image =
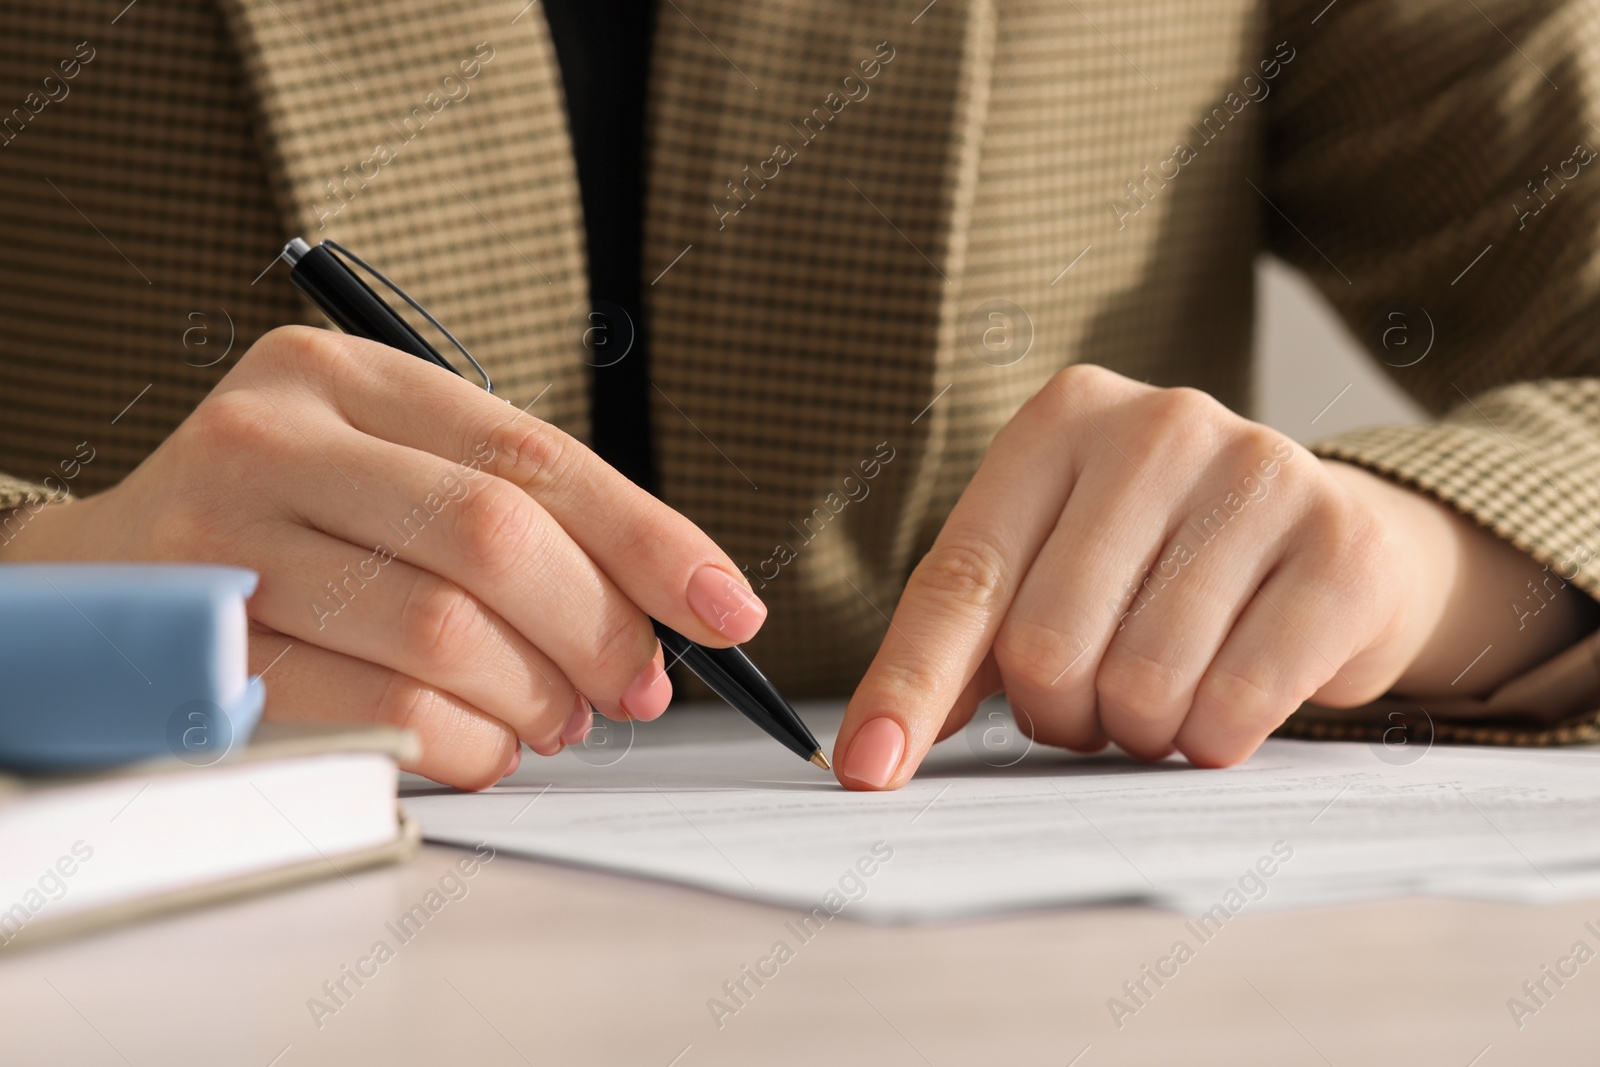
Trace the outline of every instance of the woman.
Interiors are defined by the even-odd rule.
[[[1554,3],[1479,13],[1468,5],[1218,2],[1084,7],[997,2],[781,5],[739,0],[607,8],[401,0],[351,11],[310,0],[191,0],[119,13],[76,0],[7,16],[0,167],[8,245],[1,296],[5,559],[209,560],[256,569],[251,667],[267,676],[270,717],[383,719],[423,735],[422,773],[470,789],[516,768],[520,740],[545,755],[584,738],[592,713],[653,719],[672,696],[646,613],[707,644],[744,642],[790,695],[853,694],[834,760],[845,786],[893,789],[989,694],[1004,689],[1027,729],[1048,744],[1225,765],[1244,759],[1303,702],[1355,708],[1389,693],[1460,712],[1588,713],[1600,692],[1571,649],[1594,625],[1597,435],[1594,128],[1593,7]],[[1432,346],[1389,362],[1437,422],[1354,433],[1306,450],[1246,418],[1252,261],[1266,247],[1298,263],[1379,346],[1427,323]],[[464,337],[511,406],[415,360],[320,329],[272,256],[294,234],[340,240],[383,267]]]

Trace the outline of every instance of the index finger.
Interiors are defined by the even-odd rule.
[[[1076,459],[1060,409],[1071,411],[1064,395],[1049,387],[1027,403],[998,435],[930,550],[911,574],[879,650],[849,704],[833,753],[837,777],[847,788],[899,788],[915,773],[960,695],[986,657],[1025,573],[1057,522],[1076,477]]]
[[[632,482],[571,435],[500,400],[469,381],[377,343],[343,335],[323,334],[311,347],[333,350],[323,355],[339,364],[330,375],[337,405],[354,428],[369,435],[455,461],[516,484],[535,499],[636,606],[695,641],[714,646],[742,643],[755,635],[767,612],[731,559],[692,522]]]

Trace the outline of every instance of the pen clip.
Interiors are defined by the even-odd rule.
[[[351,261],[381,282],[436,328],[471,365],[482,379],[485,390],[492,394],[492,383],[486,370],[454,335],[429,312],[400,287],[371,265],[340,244],[330,239],[325,239],[319,243]]]

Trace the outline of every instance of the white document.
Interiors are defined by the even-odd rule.
[[[607,724],[587,748],[551,759],[528,756],[515,776],[484,794],[459,794],[412,778],[403,799],[430,840],[467,845],[485,842],[505,852],[680,882],[724,893],[873,921],[921,921],[1076,903],[1141,900],[1223,920],[1242,911],[1395,895],[1449,895],[1536,902],[1600,895],[1600,751],[1448,747],[1405,750],[1358,744],[1270,741],[1245,765],[1225,770],[1199,770],[1176,758],[1148,765],[1115,754],[1084,757],[1042,747],[991,749],[997,727],[986,704],[975,727],[938,744],[911,785],[892,793],[850,793],[727,709],[678,709],[654,724]],[[841,712],[838,704],[798,708],[829,752]]]

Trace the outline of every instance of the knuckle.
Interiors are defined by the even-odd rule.
[[[1338,492],[1319,492],[1314,495],[1303,513],[1303,528],[1313,532],[1312,541],[1332,560],[1337,560],[1342,565],[1367,566],[1386,557],[1390,533],[1385,523],[1373,509]]]
[[[348,347],[342,336],[328,330],[302,325],[287,325],[277,327],[263,334],[248,354],[256,364],[266,364],[275,370],[287,368],[301,375],[320,375],[334,372],[349,360]]]
[[[373,709],[374,721],[379,724],[409,730],[426,741],[421,765],[402,769],[418,770],[462,789],[478,790],[495,784],[507,758],[502,740],[473,727],[473,717],[468,710],[439,690],[398,672],[392,672]],[[453,769],[443,777],[438,766],[429,767],[435,753],[445,757]]]
[[[652,522],[633,521],[623,523],[617,532],[617,539],[614,550],[618,558],[632,562],[647,561],[658,557],[668,532]]]
[[[1050,690],[1059,686],[1071,667],[1084,661],[1079,642],[1059,629],[1032,621],[1010,618],[1002,627],[994,642],[994,654],[1003,678],[1028,690]]]
[[[1189,725],[1179,732],[1177,746],[1190,761],[1200,766],[1227,767],[1243,761],[1279,726],[1298,705],[1298,701],[1284,699],[1256,680],[1230,668],[1214,666],[1201,681],[1197,689],[1196,710]]]
[[[546,700],[529,722],[519,732],[522,738],[538,755],[549,756],[557,754],[564,746],[562,738],[573,704],[574,693],[563,698]]]
[[[248,389],[231,389],[214,394],[200,404],[184,423],[183,431],[203,456],[218,458],[234,455],[242,451],[251,451],[278,438],[281,418],[270,405],[262,402]]]
[[[1101,703],[1126,718],[1140,722],[1163,721],[1189,704],[1187,679],[1180,669],[1119,642],[1106,653],[1096,678],[1096,692]]]
[[[618,694],[631,682],[651,659],[655,650],[655,638],[643,616],[636,611],[622,609],[620,605],[602,610],[590,642],[586,645],[593,667],[602,677],[620,679],[616,689]]]
[[[1248,475],[1259,476],[1259,464],[1274,457],[1279,444],[1284,438],[1280,432],[1262,424],[1242,419],[1242,424],[1232,432],[1231,454]]]
[[[921,707],[927,703],[929,694],[938,691],[945,680],[935,666],[919,655],[913,653],[906,656],[880,656],[875,659],[861,688],[866,691],[870,683],[871,703],[899,707]]]
[[[457,507],[452,530],[453,549],[461,563],[474,573],[494,577],[501,576],[523,559],[539,555],[534,541],[536,528],[531,502],[527,496],[510,484],[495,478],[482,481],[462,499]]]
[[[1197,457],[1203,454],[1203,447],[1191,424],[1173,422],[1159,415],[1137,421],[1131,431],[1117,433],[1117,447],[1132,466],[1148,477],[1173,463],[1181,468],[1192,468]]]
[[[931,592],[945,601],[974,612],[988,612],[1001,598],[1005,581],[1005,565],[998,548],[980,538],[958,538],[934,547],[916,568],[913,577],[923,589]]]
[[[1203,708],[1206,715],[1214,718],[1230,730],[1259,730],[1262,735],[1279,724],[1271,719],[1284,702],[1265,685],[1230,667],[1214,664],[1197,685],[1196,706]]]
[[[1045,385],[1023,406],[1022,413],[1025,418],[1041,420],[1047,424],[1059,426],[1102,406],[1112,391],[1114,380],[1120,376],[1098,365],[1085,363],[1070,365],[1054,374]]]
[[[1202,391],[1185,386],[1152,391],[1141,403],[1136,422],[1139,429],[1131,441],[1122,445],[1134,462],[1141,466],[1173,460],[1192,466],[1202,457],[1210,453],[1220,433],[1222,421],[1219,416],[1228,414],[1224,406]]]
[[[1291,484],[1276,488],[1269,485],[1270,479],[1263,476],[1261,467],[1262,457],[1271,457],[1272,442],[1277,436],[1270,429],[1251,423],[1230,433],[1227,442],[1217,451],[1220,469],[1224,471],[1228,485],[1236,491],[1260,499],[1270,492],[1277,494],[1288,494],[1289,499],[1293,499],[1295,487]]]
[[[1157,416],[1174,425],[1197,424],[1215,420],[1221,415],[1228,414],[1227,409],[1205,391],[1190,387],[1178,386],[1159,390],[1151,395],[1150,403],[1153,411]]]
[[[582,447],[577,441],[555,427],[534,418],[520,416],[499,427],[492,435],[492,445],[495,455],[503,458],[497,472],[535,496],[563,483],[576,460],[576,450]]]
[[[1104,394],[1123,377],[1102,366],[1091,363],[1074,363],[1057,372],[1051,379],[1052,391],[1074,400],[1089,399]]]
[[[374,719],[380,724],[403,729],[417,730],[443,700],[438,692],[398,672],[391,672],[389,679],[374,706]]]
[[[402,642],[409,663],[416,663],[429,674],[447,674],[459,668],[472,654],[482,619],[477,603],[446,580],[430,575],[423,575],[413,584],[402,607],[400,619]]]
[[[1359,560],[1370,561],[1381,559],[1389,537],[1389,529],[1376,513],[1365,507],[1352,508],[1344,507],[1337,509],[1336,516],[1328,520],[1330,534],[1345,553]]]

